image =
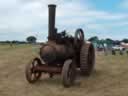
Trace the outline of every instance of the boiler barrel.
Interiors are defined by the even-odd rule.
[[[75,55],[74,52],[75,54],[73,46],[69,46],[62,44],[64,45],[60,44],[62,45],[58,44],[57,44],[53,42],[48,42],[48,45],[46,45],[40,49],[40,56],[46,63],[53,64],[53,62],[60,61],[64,61],[64,60],[73,58],[73,56]]]

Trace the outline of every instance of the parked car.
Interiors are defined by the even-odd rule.
[[[117,46],[113,46],[112,49],[112,50],[119,51],[124,51],[125,49],[125,48],[119,45],[115,45]]]

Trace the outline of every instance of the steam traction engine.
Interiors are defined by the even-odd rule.
[[[95,53],[93,45],[91,43],[84,41],[84,33],[82,29],[77,29],[74,37],[72,36],[67,35],[65,31],[61,32],[62,33],[57,33],[57,29],[55,27],[55,13],[56,5],[51,4],[53,5],[48,5],[49,9],[49,26],[48,41],[40,48],[39,57],[36,57],[27,65],[25,73],[27,81],[30,83],[35,83],[41,76],[42,72],[50,74],[49,75],[49,77],[53,77],[53,75],[60,73],[62,76],[62,82],[64,86],[65,87],[69,87],[74,83],[76,75],[76,70],[80,68],[81,74],[86,75],[90,75],[93,69],[95,62]]]

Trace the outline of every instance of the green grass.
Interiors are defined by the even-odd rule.
[[[76,84],[70,88],[63,88],[61,80],[61,76],[56,76],[52,79],[48,78],[47,74],[42,74],[42,78],[34,84],[29,84],[26,80],[24,72],[25,71],[25,67],[30,60],[37,55],[38,50],[39,46],[29,45],[16,45],[12,47],[8,45],[0,45],[0,96],[127,96],[128,94],[128,55],[114,55],[116,56],[111,55],[105,56],[105,55],[101,53],[97,53],[95,70],[90,77],[83,77],[79,76],[77,79]]]

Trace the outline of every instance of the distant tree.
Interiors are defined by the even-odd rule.
[[[37,41],[36,37],[32,36],[30,36],[26,38],[26,41],[29,43],[36,43],[36,39]]]
[[[94,36],[90,38],[89,37],[88,41],[92,42],[92,43],[96,49],[98,46],[99,38],[96,36]]]
[[[107,46],[107,48],[111,50],[113,45],[116,45],[114,43],[115,41],[109,38],[107,38],[106,37],[105,42]]]
[[[14,44],[18,44],[19,42],[20,41],[13,40],[12,43]]]
[[[127,43],[128,43],[128,39],[123,39],[122,42]]]
[[[100,42],[102,44],[106,43],[104,39],[101,39]]]
[[[95,36],[88,39],[88,40],[92,42],[97,42],[99,40],[97,36]]]
[[[5,41],[3,42],[8,44],[12,42],[10,41],[6,40],[8,41]]]
[[[104,41],[108,44],[110,44],[110,45],[114,43],[114,40],[113,40],[109,38],[108,38]]]
[[[106,41],[114,42],[113,41],[111,38],[106,38]]]

